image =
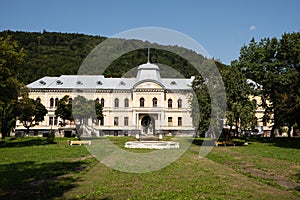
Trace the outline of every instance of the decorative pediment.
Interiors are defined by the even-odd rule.
[[[159,85],[158,83],[147,81],[148,82],[144,82],[137,84],[135,88],[138,89],[163,89],[162,85]]]

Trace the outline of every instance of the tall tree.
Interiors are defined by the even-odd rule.
[[[204,78],[201,76],[196,76],[192,83],[192,87],[194,92],[194,96],[192,98],[190,103],[192,108],[192,114],[191,112],[193,122],[193,126],[197,129],[200,135],[200,136],[204,136],[210,124],[211,116],[211,102],[208,89],[207,88]]]
[[[300,43],[299,38],[300,32],[295,32],[297,33],[284,34],[280,40],[273,38],[272,39],[266,38],[257,43],[253,38],[248,45],[241,48],[238,64],[245,72],[247,76],[264,87],[259,94],[262,100],[262,105],[265,109],[264,120],[272,120],[273,124],[271,132],[271,137],[275,137],[275,130],[281,126],[286,125],[292,126],[294,118],[292,117],[287,117],[287,113],[294,113],[295,117],[299,111],[297,107],[297,103],[299,98],[298,88],[297,83],[299,85],[299,54]],[[292,101],[295,99],[294,103],[288,101]]]
[[[30,128],[35,126],[36,125],[40,122],[44,121],[44,118],[48,111],[47,110],[43,104],[35,100],[25,97],[27,98],[23,98],[18,102],[17,109],[17,113],[18,119],[23,125],[27,130],[27,135],[29,135],[29,130]]]
[[[23,96],[26,95],[26,90],[23,84],[19,83],[19,81],[14,78],[12,71],[23,63],[25,54],[24,49],[20,48],[16,42],[11,40],[11,36],[6,38],[0,38],[0,125],[2,137],[2,141],[9,134],[12,128],[14,128],[15,124],[16,113],[15,106],[19,96]]]
[[[300,82],[300,32],[296,32],[298,33],[283,34],[279,42],[279,46],[277,55],[277,59],[279,63],[285,71],[282,75],[285,81],[282,85],[283,85],[283,89],[280,94],[282,102],[282,117],[284,124],[288,126],[288,136],[291,137],[291,132],[293,125],[295,128],[300,128],[300,86],[299,88]]]
[[[231,66],[224,67],[222,71],[222,75],[224,82],[226,90],[226,98],[227,104],[226,117],[226,121],[230,128],[230,132],[232,131],[232,127],[235,126],[235,135],[239,135],[241,130],[252,130],[256,124],[255,110],[256,106],[254,102],[249,99],[250,95],[253,94],[251,87],[248,83],[246,78],[238,68],[234,62],[232,62]]]
[[[196,76],[192,84],[192,88],[194,92],[190,104],[191,104],[192,112],[191,114],[193,122],[193,126],[199,130],[200,135],[205,135],[209,137],[215,138],[220,136],[223,125],[223,121],[225,117],[226,103],[226,97],[223,82],[220,75],[219,71],[221,71],[223,67],[218,61],[208,59],[204,62],[200,64],[194,63],[201,71],[201,76]]]

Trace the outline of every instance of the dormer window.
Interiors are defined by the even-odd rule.
[[[82,85],[84,84],[80,81],[77,81],[77,85]]]
[[[62,85],[64,83],[60,80],[57,80],[56,83],[58,85]]]
[[[173,85],[177,85],[178,84],[174,81],[170,81],[172,82],[169,84]]]
[[[39,83],[41,85],[46,85],[46,82],[42,80],[40,80]]]
[[[100,81],[97,81],[97,85],[102,85],[104,84]]]
[[[126,83],[122,81],[121,80],[120,85],[125,86],[126,84]]]

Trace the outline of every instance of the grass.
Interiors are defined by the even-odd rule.
[[[89,153],[84,146],[67,146],[67,139],[61,138],[56,139],[56,144],[47,144],[46,138],[28,138],[19,138],[10,141],[7,137],[5,144],[1,144],[0,153],[1,157],[0,164],[0,199],[48,199],[61,196],[65,191],[75,186],[76,177],[79,176],[96,163],[95,159],[88,157]]]
[[[13,140],[7,138],[5,143],[1,144],[0,151],[1,158],[0,163],[0,199],[300,199],[300,160],[300,148],[289,148],[273,143],[250,142],[249,146],[221,147],[216,147],[208,154],[207,158],[198,158],[200,146],[203,140],[197,139],[180,158],[165,168],[156,171],[145,173],[127,173],[118,171],[106,166],[92,157],[87,149],[83,146],[67,146],[67,138],[55,138],[56,144],[47,144],[46,138],[20,138]],[[111,137],[112,143],[122,148],[129,137]],[[144,153],[150,150],[127,150],[139,153]]]

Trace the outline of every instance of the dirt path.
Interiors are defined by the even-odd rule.
[[[266,183],[246,175],[245,174],[249,172],[243,172],[237,169],[253,169],[252,165],[235,168],[238,164],[234,162],[231,163],[221,164],[206,158],[199,158],[199,148],[194,146],[174,163],[167,167],[157,171],[149,173],[134,174],[119,172],[99,163],[84,175],[80,179],[76,187],[65,193],[63,198],[70,199],[77,197],[89,199],[153,199],[157,198],[172,199],[248,199],[270,199],[274,200],[278,199],[299,199],[300,196],[284,189]],[[234,156],[238,160],[243,160],[243,154],[239,155],[229,150],[224,153]],[[256,158],[250,156],[251,160]]]
[[[264,158],[252,155],[236,152],[230,147],[222,148],[222,152],[231,155],[234,160],[229,161],[224,163],[228,166],[244,174],[248,175],[253,178],[260,179],[264,182],[269,182],[269,184],[284,188],[288,190],[298,191],[300,196],[300,181],[299,183],[300,166],[294,163],[286,161],[270,158]]]

